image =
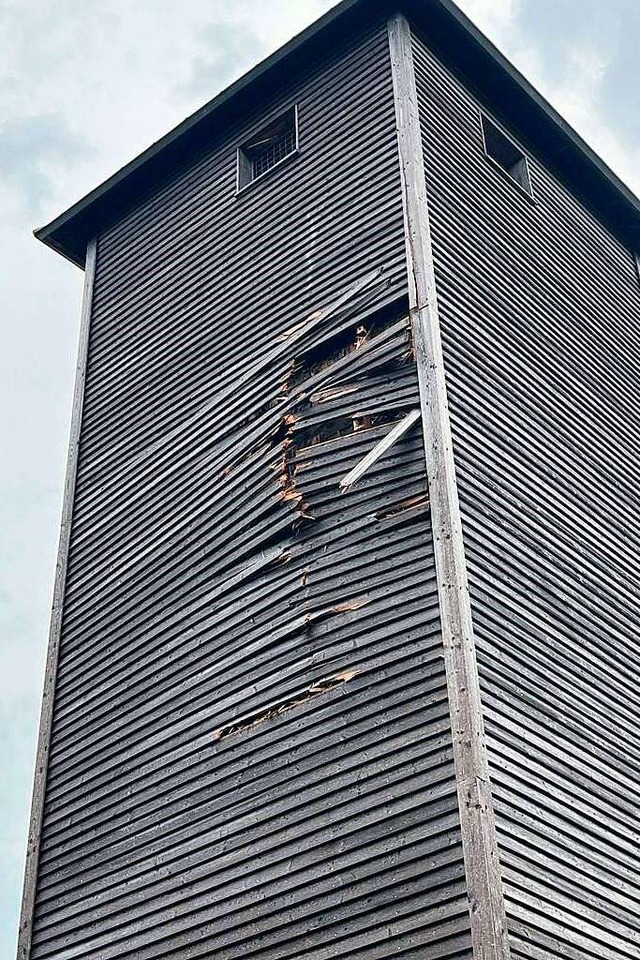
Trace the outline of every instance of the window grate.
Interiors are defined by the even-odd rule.
[[[296,149],[295,130],[286,130],[284,133],[271,139],[264,147],[257,148],[251,159],[252,165],[252,179],[256,179]]]
[[[487,156],[491,159],[531,197],[532,191],[529,173],[527,157],[519,147],[505,135],[499,127],[483,114],[481,118],[485,152]]]
[[[297,116],[295,106],[263,129],[250,141],[238,149],[238,191],[261,177],[288,157],[296,152],[298,147]]]

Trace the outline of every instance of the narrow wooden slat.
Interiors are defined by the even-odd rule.
[[[410,306],[421,398],[423,427],[447,677],[453,725],[453,743],[470,909],[473,952],[476,960],[506,960],[510,953],[491,793],[469,593],[448,406],[426,188],[421,127],[413,62],[411,31],[405,18],[399,14],[389,22],[389,32],[402,184]]]
[[[21,913],[18,937],[18,959],[27,960],[30,955],[43,815],[59,655],[74,499],[79,458],[80,433],[82,420],[93,295],[97,256],[97,240],[93,239],[87,246],[84,285],[69,443],[63,499],[58,551],[54,582],[52,609],[35,766],[35,775],[31,809]]]
[[[341,479],[339,486],[345,492],[355,484],[377,461],[381,459],[388,450],[419,420],[422,412],[418,409],[412,411],[391,429],[351,471]]]

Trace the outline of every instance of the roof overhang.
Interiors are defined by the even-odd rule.
[[[631,250],[640,251],[640,201],[517,70],[450,0],[343,0],[321,18],[241,78],[50,223],[35,232],[40,240],[78,265],[83,267],[88,240],[113,222],[214,141],[225,127],[274,93],[284,81],[307,66],[311,59],[322,58],[347,32],[353,34],[372,23],[401,9],[447,66],[454,71],[479,98],[487,102],[498,116]]]

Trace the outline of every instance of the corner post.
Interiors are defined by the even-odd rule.
[[[40,839],[43,819],[54,700],[62,623],[62,615],[69,551],[73,507],[79,451],[80,433],[84,398],[90,324],[97,253],[97,240],[92,238],[87,247],[80,328],[70,433],[57,560],[54,581],[52,608],[36,756],[34,779],[17,950],[17,960],[30,960],[40,846]]]
[[[440,609],[465,868],[470,907],[471,934],[474,960],[508,960],[510,953],[489,776],[469,592],[448,405],[430,229],[420,121],[409,23],[400,13],[389,20],[388,27],[402,191],[411,324],[417,364]]]

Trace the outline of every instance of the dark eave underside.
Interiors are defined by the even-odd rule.
[[[447,66],[453,70],[543,162],[633,250],[640,250],[640,202],[562,118],[457,8],[452,0],[345,0],[260,64],[45,227],[35,232],[40,240],[82,267],[88,240],[119,217],[215,139],[228,124],[270,96],[284,80],[304,67],[310,58],[322,57],[346,31],[356,33],[375,19],[389,15],[400,6]]]

